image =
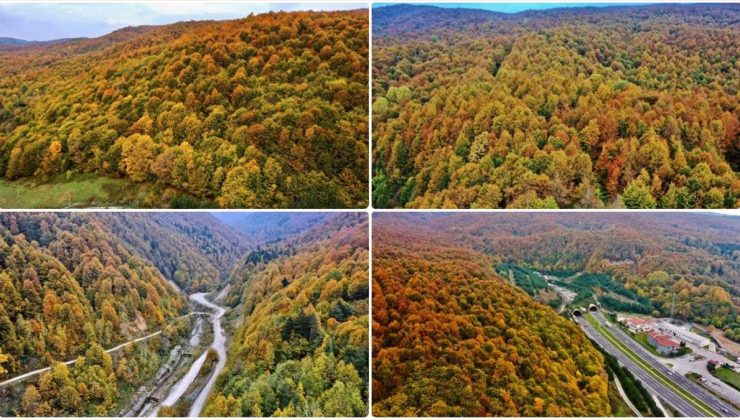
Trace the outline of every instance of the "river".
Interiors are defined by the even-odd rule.
[[[221,319],[225,312],[225,309],[212,303],[206,299],[206,293],[196,293],[190,295],[190,299],[215,311],[211,316],[213,327],[213,342],[211,346],[218,354],[218,360],[214,370],[206,384],[197,396],[193,403],[189,412],[188,417],[199,417],[207,398],[211,391],[218,376],[225,366],[226,360],[226,341],[221,323]],[[162,401],[161,405],[171,406],[175,404],[187,390],[196,378],[200,370],[206,359],[208,350],[206,350],[191,366],[187,373],[172,388],[166,398]],[[156,417],[159,410],[159,407],[151,413],[150,417]]]

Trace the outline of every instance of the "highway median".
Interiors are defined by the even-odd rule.
[[[697,399],[685,390],[679,387],[650,365],[620,341],[605,327],[589,313],[584,315],[588,323],[614,346],[656,379],[664,385],[682,397],[694,406],[700,411],[711,417],[718,417],[717,413],[701,401]]]

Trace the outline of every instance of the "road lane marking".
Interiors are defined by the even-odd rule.
[[[585,316],[592,327],[619,350],[650,374],[657,380],[692,404],[696,409],[714,417],[719,416],[711,408],[707,406],[701,401],[686,393],[666,378],[646,361],[641,358],[625,345],[618,340],[597,320],[590,314],[586,314]]]

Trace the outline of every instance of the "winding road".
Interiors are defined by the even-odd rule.
[[[0,388],[45,372],[51,370],[52,366],[49,366],[44,368],[39,369],[11,378],[0,383]],[[163,330],[158,330],[158,331],[142,337],[128,341],[112,348],[105,350],[106,353],[111,353],[122,349],[129,344],[130,344],[146,340],[161,334]],[[77,358],[63,362],[62,363],[66,365],[74,364],[77,360]],[[192,315],[198,312],[192,312],[177,318],[178,319],[183,317]]]
[[[207,300],[206,293],[196,293],[189,296],[190,299],[213,310],[212,312],[193,311],[174,319],[178,319],[193,315],[206,315],[211,317],[214,331],[213,342],[211,346],[218,354],[218,359],[215,368],[206,384],[196,397],[189,412],[189,417],[199,417],[207,398],[214,386],[217,378],[225,366],[226,362],[226,341],[221,323],[221,319],[225,313],[225,309]],[[165,405],[172,406],[182,396],[197,377],[197,375],[206,359],[207,349],[191,366],[189,370],[169,392],[168,396],[163,400],[160,406]],[[52,366],[42,368],[28,372],[0,382],[0,388],[25,380],[51,370]],[[164,330],[159,330],[150,334],[128,341],[104,351],[110,353],[118,351],[130,344],[147,340],[161,334]],[[76,363],[77,358],[63,362],[66,366]],[[159,407],[150,414],[156,418]]]
[[[218,376],[225,366],[226,360],[226,353],[225,338],[221,324],[221,318],[225,313],[225,309],[212,303],[206,299],[206,293],[198,293],[190,295],[190,299],[202,305],[214,310],[214,312],[205,313],[212,317],[214,337],[211,347],[218,353],[218,360],[215,368],[208,381],[194,401],[189,412],[188,417],[198,417],[201,412]],[[207,357],[208,349],[199,358],[195,360],[188,371],[172,388],[167,396],[158,407],[151,412],[150,417],[156,417],[161,406],[172,406],[182,397],[190,386],[195,380]]]
[[[226,360],[226,351],[225,338],[221,324],[221,319],[225,313],[225,309],[210,302],[205,297],[205,293],[191,295],[191,299],[215,310],[216,314],[213,318],[214,341],[212,346],[218,354],[219,358],[215,368],[210,378],[193,403],[188,415],[190,417],[198,417],[200,414],[207,398],[216,382],[218,376],[225,366]]]

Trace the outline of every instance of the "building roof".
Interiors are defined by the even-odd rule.
[[[647,321],[643,319],[639,318],[627,318],[626,321],[628,323],[637,326],[643,325],[647,323]]]
[[[660,321],[656,324],[658,328],[669,331],[674,334],[679,336],[683,339],[695,342],[702,346],[710,344],[711,340],[708,338],[695,333],[684,327],[678,326],[669,322],[665,321]]]
[[[664,347],[671,347],[676,348],[680,347],[680,344],[671,339],[671,337],[667,335],[660,335],[656,337],[654,337],[655,342],[660,345]]]

